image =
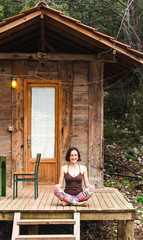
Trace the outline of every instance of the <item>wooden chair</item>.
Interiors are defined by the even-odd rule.
[[[13,172],[13,198],[14,200],[16,196],[17,198],[18,188],[18,181],[29,181],[34,182],[34,193],[35,199],[38,198],[38,173],[39,165],[41,157],[41,155],[39,152],[36,157],[35,169],[34,172]]]

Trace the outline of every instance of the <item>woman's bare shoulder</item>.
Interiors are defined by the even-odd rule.
[[[87,169],[84,165],[80,165],[81,171],[83,173],[87,171]]]
[[[61,169],[65,174],[67,171],[67,165],[63,165],[61,168]]]

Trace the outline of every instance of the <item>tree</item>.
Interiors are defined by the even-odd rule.
[[[143,35],[142,29],[143,27],[143,0],[89,0],[87,4],[87,0],[69,0],[65,1],[61,0],[55,0],[54,2],[58,6],[64,2],[66,2],[66,5],[62,5],[63,10],[71,16],[80,20],[84,23],[99,29],[100,32],[106,33],[113,36],[118,40],[131,45],[131,47],[141,51],[143,47],[142,43]]]
[[[143,24],[143,0],[88,0],[90,1],[84,0],[45,0],[49,7],[57,9],[74,18],[78,19],[85,24],[97,28],[102,32],[115,37],[118,40],[128,44],[133,48],[141,51],[143,47],[142,43],[143,35],[143,30],[142,32]],[[0,22],[4,19],[12,16],[17,14],[21,11],[25,10],[36,5],[38,0],[1,0],[0,7]]]

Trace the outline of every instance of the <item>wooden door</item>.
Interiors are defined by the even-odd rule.
[[[33,170],[35,163],[35,158],[37,153],[41,153],[41,158],[39,170],[39,183],[48,184],[54,184],[58,181],[60,164],[60,111],[61,107],[60,100],[61,99],[60,94],[61,93],[60,88],[60,83],[51,84],[45,83],[41,81],[27,80],[25,84],[25,117],[24,121],[25,125],[25,147],[24,145],[25,153],[25,170],[29,171]]]

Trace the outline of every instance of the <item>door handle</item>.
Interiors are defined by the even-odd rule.
[[[31,144],[31,138],[29,134],[27,137],[27,144],[29,148]]]

